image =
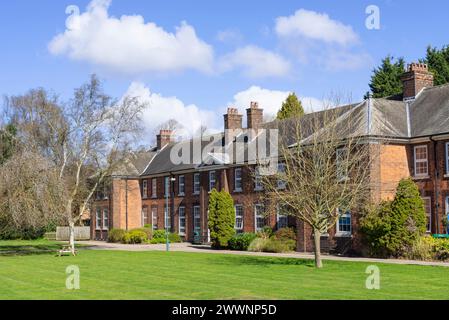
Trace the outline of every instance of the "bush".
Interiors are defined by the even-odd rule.
[[[278,240],[274,238],[267,239],[261,238],[257,238],[249,245],[248,251],[257,252],[283,253],[295,251],[296,247],[296,240]]]
[[[432,260],[436,260],[445,261],[449,259],[449,239],[436,239],[429,236],[425,236],[420,238],[415,242],[407,256],[410,259],[427,261]]]
[[[165,231],[161,230],[157,230],[154,234],[152,239],[148,242],[151,244],[165,244],[166,242],[166,236]],[[168,236],[169,242],[172,243],[181,243],[182,241],[181,237],[178,234],[174,233],[170,233]]]
[[[144,232],[140,230],[133,230],[131,231],[126,233],[123,238],[123,243],[128,244],[139,244],[144,243],[148,241],[147,234]]]
[[[169,241],[172,243],[181,243],[182,241],[182,240],[179,234],[175,233],[170,233],[169,236]]]
[[[277,230],[274,235],[274,238],[278,240],[291,240],[296,241],[297,239],[295,230],[292,228],[284,228]]]
[[[272,237],[273,235],[273,231],[271,227],[266,226],[266,227],[263,228],[262,231],[261,231],[256,234],[258,238],[268,239]]]
[[[125,230],[119,229],[112,229],[109,231],[108,238],[108,242],[113,243],[119,243],[123,242],[126,232]]]
[[[420,196],[418,188],[411,178],[401,180],[397,188],[396,195],[392,202],[383,202],[380,206],[370,209],[361,220],[361,229],[366,243],[369,247],[372,255],[381,256],[391,256],[400,257],[406,255],[419,238],[426,233],[426,218],[423,201]]]
[[[247,251],[250,244],[257,238],[256,234],[252,233],[244,233],[235,235],[228,241],[228,247],[230,250],[241,251]]]
[[[135,230],[142,231],[143,232],[147,235],[147,239],[150,240],[153,238],[153,230],[152,228],[144,227],[142,228],[133,229]]]
[[[213,188],[209,198],[209,205],[208,224],[210,231],[210,238],[212,243],[212,247],[218,249],[228,247],[228,243],[235,233],[235,215],[234,202],[232,197],[228,192],[224,191],[219,192]]]
[[[165,241],[166,235],[166,231],[164,230],[155,230],[153,234],[153,239],[164,239]]]

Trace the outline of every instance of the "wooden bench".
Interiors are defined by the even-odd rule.
[[[67,254],[69,255],[72,254],[71,246],[69,245],[63,245],[61,250],[58,251],[59,258],[60,257],[64,255],[68,255]],[[75,249],[75,253],[72,255],[76,256],[77,252]]]

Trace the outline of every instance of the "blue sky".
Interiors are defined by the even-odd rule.
[[[312,106],[332,94],[352,96],[352,100],[359,100],[367,90],[371,71],[385,55],[403,56],[409,63],[423,56],[428,45],[440,47],[449,43],[445,30],[449,30],[449,2],[442,0],[431,0],[421,3],[389,0],[377,1],[297,1],[248,0],[244,1],[176,0],[154,1],[132,0],[69,0],[1,1],[0,8],[0,39],[2,46],[0,53],[0,94],[10,95],[23,93],[30,88],[44,87],[60,94],[63,99],[69,98],[74,88],[87,80],[90,73],[97,73],[104,81],[107,92],[119,98],[126,93],[142,96],[152,103],[146,117],[149,128],[170,117],[194,123],[191,128],[196,128],[200,122],[213,128],[221,126],[221,115],[228,105],[235,104],[243,111],[250,100],[264,99],[260,103],[271,113],[275,112],[279,100],[288,92],[294,91]],[[368,30],[365,25],[366,15],[365,10],[368,5],[377,5],[380,10],[380,30]],[[68,27],[66,9],[69,5],[79,6],[80,15],[69,21]]]

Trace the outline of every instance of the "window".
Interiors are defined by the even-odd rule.
[[[339,211],[339,217],[337,221],[337,235],[343,236],[347,236],[352,234],[352,216],[350,211],[348,211],[344,213],[340,210]]]
[[[170,179],[169,177],[165,177],[164,180],[164,195],[165,197],[169,197],[170,189]]]
[[[427,232],[429,233],[431,232],[432,216],[432,209],[431,198],[429,197],[425,197],[423,198],[425,211],[427,219],[426,228]]]
[[[179,234],[181,235],[185,235],[186,229],[186,222],[185,207],[179,207]]]
[[[158,220],[157,207],[152,207],[152,222],[153,230],[157,230],[158,228]]]
[[[419,177],[420,176],[427,176],[428,174],[428,150],[426,145],[422,145],[424,146],[415,146],[414,149],[414,158],[415,176]]]
[[[244,223],[244,215],[243,206],[241,205],[236,205],[235,208],[236,219],[235,224],[235,229],[238,231],[243,231]]]
[[[142,183],[142,196],[145,200],[147,198],[148,194],[148,181],[146,180],[145,179]]]
[[[165,229],[171,232],[171,218],[170,209],[165,206],[164,209],[165,225]]]
[[[346,180],[348,177],[347,166],[345,165],[345,161],[347,157],[347,149],[345,148],[340,148],[336,150],[336,166],[337,180],[339,181]]]
[[[262,230],[265,226],[264,207],[264,205],[260,204],[256,204],[255,207],[255,231],[258,232],[262,231]]]
[[[234,171],[234,183],[235,191],[237,192],[241,192],[242,190],[242,169],[240,168],[235,168]]]
[[[104,208],[103,213],[103,230],[108,230],[109,228],[109,210],[106,208]]]
[[[286,164],[284,163],[279,163],[278,166],[278,172],[281,176],[285,174],[286,172]],[[279,179],[277,183],[278,185],[278,189],[285,189],[286,187],[286,181],[282,179]]]
[[[288,216],[285,212],[283,207],[279,205],[278,204],[277,211],[277,227],[278,229],[287,228],[288,226]]]
[[[200,236],[201,230],[201,215],[200,208],[199,206],[195,206],[193,209],[194,213],[194,232],[199,234]]]
[[[183,176],[179,176],[179,182],[178,180],[179,186],[178,184],[179,188],[179,196],[184,196],[185,194],[185,176],[181,175]]]
[[[193,194],[197,195],[200,194],[200,175],[199,173],[195,173],[194,175],[193,188]]]
[[[446,213],[446,218],[448,223],[447,224],[447,232],[449,235],[449,196],[447,196],[446,199],[445,207]]]
[[[449,174],[449,142],[447,142],[446,145],[446,172],[448,176]]]
[[[149,224],[148,210],[148,206],[147,208],[146,206],[142,208],[142,225],[144,228],[144,226]]]
[[[101,230],[102,221],[101,210],[102,209],[98,208],[96,210],[96,228],[97,230]]]
[[[157,198],[157,179],[155,178],[153,179],[152,180],[152,198]]]
[[[109,188],[106,186],[104,186],[103,196],[103,200],[109,200]]]
[[[210,171],[209,174],[209,191],[212,191],[216,186],[216,172],[214,171]]]
[[[259,191],[263,190],[262,177],[260,173],[260,169],[258,166],[255,171],[254,183],[255,185],[254,189],[257,191]]]

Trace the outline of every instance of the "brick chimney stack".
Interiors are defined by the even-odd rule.
[[[250,108],[248,109],[247,110],[247,128],[250,129],[259,129],[260,127],[263,123],[263,109],[260,109],[259,106],[258,102],[251,102]]]
[[[174,142],[173,135],[174,137],[174,132],[171,130],[161,130],[159,135],[157,135],[157,149],[158,151],[163,149],[164,147],[173,142]]]
[[[242,129],[242,121],[243,117],[242,115],[238,113],[238,109],[234,108],[228,108],[227,114],[224,115],[224,122],[225,130],[233,130]]]
[[[421,63],[412,63],[408,66],[408,70],[402,75],[401,79],[403,83],[403,100],[411,99],[415,98],[419,93],[423,89],[427,87],[432,87],[434,84],[434,78],[432,73],[428,69],[427,64]]]

